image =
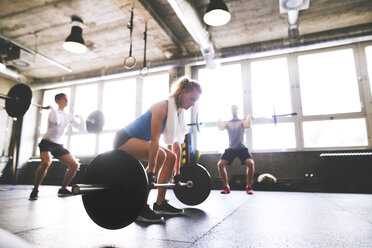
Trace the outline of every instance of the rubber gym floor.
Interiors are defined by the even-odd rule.
[[[147,224],[135,222],[124,228],[117,230],[107,230],[96,225],[87,215],[82,204],[81,196],[62,198],[57,197],[58,186],[41,186],[38,200],[29,202],[28,198],[32,185],[0,185],[0,225],[3,233],[0,237],[0,247],[12,247],[12,240],[20,238],[31,247],[99,247],[149,247],[153,248],[162,247],[172,248],[197,247],[229,248],[254,247],[361,247],[372,247],[372,194],[316,193],[267,191],[255,191],[255,195],[248,195],[243,191],[233,191],[228,195],[221,195],[219,191],[213,190],[206,201],[196,206],[187,206],[178,201],[170,189],[167,193],[167,197],[174,206],[184,208],[186,212],[182,216],[166,218],[163,224]],[[157,192],[153,189],[149,196],[149,203],[153,203]]]

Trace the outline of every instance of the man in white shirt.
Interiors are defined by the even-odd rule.
[[[29,200],[37,200],[39,187],[43,181],[52,162],[52,155],[68,167],[67,168],[61,187],[58,192],[58,197],[70,196],[74,194],[66,188],[74,177],[78,169],[79,165],[75,158],[70,153],[67,149],[63,147],[62,141],[62,137],[67,126],[71,125],[81,131],[86,131],[86,124],[81,116],[75,116],[65,113],[64,109],[67,105],[68,101],[67,96],[63,93],[55,95],[55,101],[59,107],[55,111],[51,106],[43,107],[43,109],[50,109],[51,111],[48,117],[48,126],[47,131],[39,144],[41,163],[37,170],[36,169],[34,187],[30,195]],[[75,120],[79,118],[79,121]]]

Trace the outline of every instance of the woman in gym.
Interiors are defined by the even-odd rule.
[[[158,102],[151,106],[149,110],[125,127],[117,132],[114,143],[114,148],[123,150],[140,160],[148,161],[148,166],[146,170],[150,184],[159,183],[167,183],[171,180],[172,176],[175,183],[179,183],[180,175],[179,177],[181,157],[181,144],[184,140],[184,135],[188,132],[184,118],[184,111],[195,105],[202,91],[198,82],[187,77],[183,77],[178,80],[178,84],[176,89],[170,96],[168,100]],[[165,221],[161,215],[179,215],[183,213],[183,209],[179,209],[171,206],[165,198],[167,188],[159,187],[156,201],[153,205],[153,211],[147,204],[137,220],[151,223],[155,223]],[[165,144],[172,145],[172,150],[159,146],[160,135],[163,133]]]

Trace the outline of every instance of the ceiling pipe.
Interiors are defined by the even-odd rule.
[[[298,23],[299,11],[297,10],[290,10],[292,11],[288,11],[288,20],[289,28],[288,33],[290,38],[292,39],[296,39],[299,33],[298,30]]]
[[[197,14],[195,10],[188,1],[182,0],[167,0],[173,9],[184,26],[195,41],[199,44],[201,52],[205,60],[206,64],[208,68],[215,68],[216,66],[214,59],[215,52],[213,44],[210,39],[210,35],[200,18]]]
[[[288,33],[290,39],[295,39],[298,37],[299,33],[298,29],[299,11],[301,10],[305,10],[309,8],[310,0],[279,0],[279,6],[280,14],[282,14],[287,13],[288,17],[288,22],[289,26]]]

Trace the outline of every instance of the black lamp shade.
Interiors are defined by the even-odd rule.
[[[85,53],[87,50],[84,40],[82,36],[82,28],[78,25],[82,25],[82,21],[80,18],[76,17],[72,17],[72,21],[73,25],[71,29],[71,33],[70,34],[66,39],[63,45],[66,50],[71,52],[74,53]]]
[[[227,6],[223,0],[211,0],[206,12],[209,12],[216,9],[219,9],[229,12],[228,8],[227,7]]]
[[[230,21],[231,17],[227,6],[223,0],[211,0],[210,3],[207,8],[206,13],[203,18],[204,22],[209,25],[212,26],[220,26],[225,24]]]

